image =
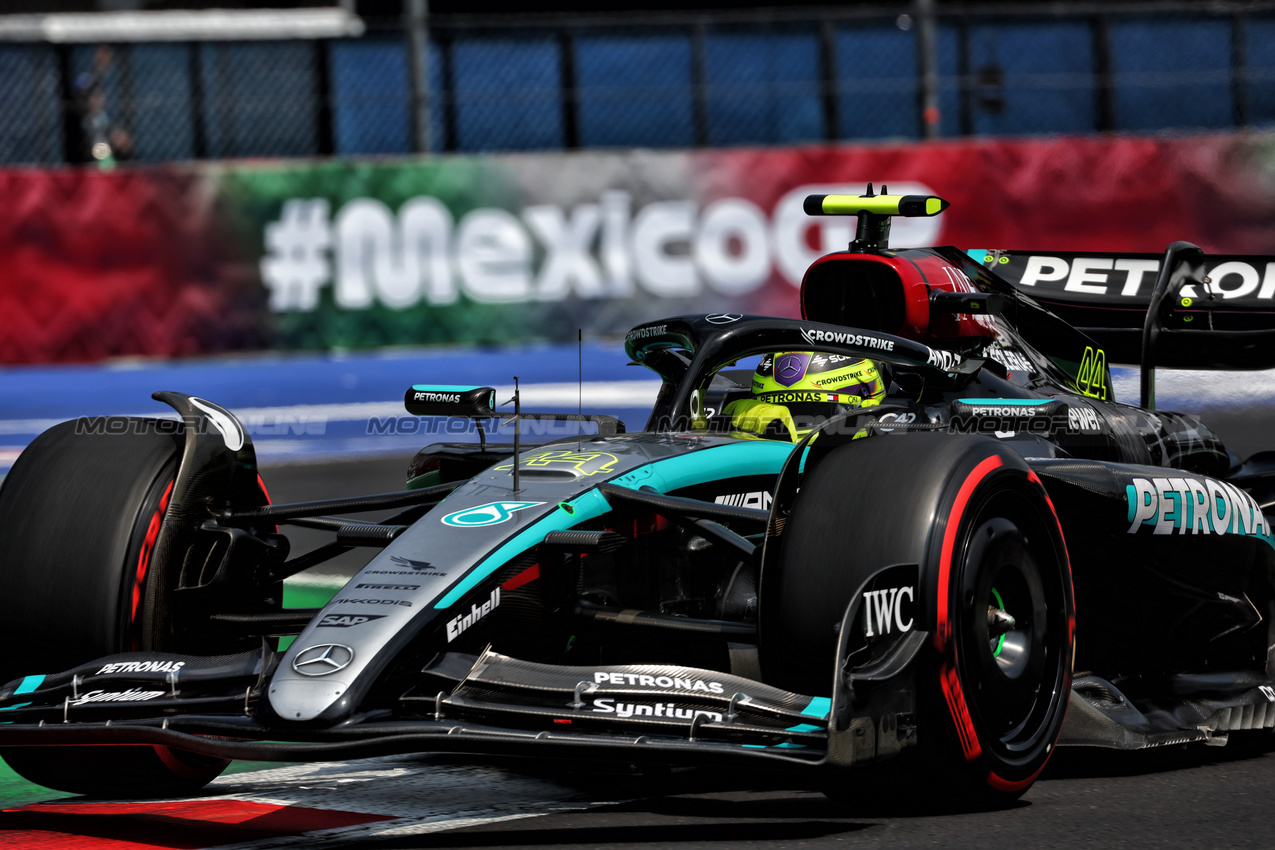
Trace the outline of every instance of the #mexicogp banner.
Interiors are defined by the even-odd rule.
[[[1188,239],[1211,251],[1235,254],[1275,253],[1272,138],[1212,135],[1169,139],[1111,138],[666,152],[632,151],[462,156],[399,160],[207,164],[115,171],[0,171],[0,316],[0,362],[48,362],[132,355],[175,356],[271,347],[312,349],[431,344],[482,344],[574,339],[577,327],[592,335],[618,335],[639,322],[681,313],[729,311],[795,316],[800,275],[815,256],[844,248],[853,235],[854,219],[804,216],[800,202],[809,193],[862,192],[868,180],[893,192],[939,194],[953,207],[934,219],[896,219],[890,241],[897,247],[939,244],[1038,251],[1159,252],[1172,240]]]

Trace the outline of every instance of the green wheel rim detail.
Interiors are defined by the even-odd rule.
[[[999,657],[1005,641],[1005,634],[999,636],[996,648],[992,653],[994,658]],[[1004,611],[1004,606],[1002,598],[996,589],[992,587],[991,592],[995,599],[998,608]]]

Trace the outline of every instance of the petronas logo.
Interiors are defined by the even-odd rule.
[[[449,514],[442,518],[443,523],[451,526],[466,528],[489,526],[502,523],[508,520],[518,511],[544,504],[544,502],[520,501],[496,501]]]

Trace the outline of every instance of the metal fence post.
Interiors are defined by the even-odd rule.
[[[560,95],[560,107],[562,112],[563,132],[563,147],[571,151],[580,148],[577,77],[575,54],[575,35],[569,27],[564,26],[557,32],[557,40],[560,57],[561,76]]]
[[[824,122],[824,140],[832,144],[841,139],[840,105],[839,99],[840,89],[838,73],[836,29],[832,21],[827,18],[820,23],[820,47],[821,97]]]
[[[710,142],[708,106],[706,40],[706,27],[702,20],[692,27],[692,74],[693,102],[692,109],[694,144],[698,147],[707,147]]]
[[[975,97],[974,70],[970,32],[970,21],[968,16],[961,16],[958,25],[958,63],[960,113],[959,117],[960,135],[968,137],[976,134],[977,102]]]
[[[316,113],[316,147],[319,155],[329,156],[336,152],[335,110],[333,104],[333,93],[330,50],[332,42],[325,40],[315,40],[313,56],[315,71],[317,108]]]
[[[54,47],[57,60],[59,92],[61,99],[61,112],[60,117],[63,140],[62,160],[68,163],[81,163],[88,160],[87,152],[83,150],[83,138],[80,113],[74,82],[75,74],[71,58],[71,46],[67,44],[58,44]]]
[[[1116,91],[1110,41],[1109,22],[1105,14],[1097,14],[1093,22],[1096,95],[1096,131],[1101,132],[1109,132],[1117,129],[1116,107]]]
[[[1246,19],[1241,13],[1235,13],[1231,20],[1231,73],[1232,119],[1236,127],[1243,128],[1248,125],[1248,65]]]
[[[936,0],[916,0],[918,55],[920,75],[920,95],[919,100],[922,134],[925,139],[938,138],[940,129],[940,113],[938,103],[938,74],[936,24],[935,18]]]
[[[430,139],[428,49],[428,0],[406,0],[404,11],[408,50],[409,83],[412,107],[413,150],[418,153],[428,152]]]
[[[458,114],[458,103],[454,63],[454,42],[455,32],[451,30],[442,30],[439,35],[438,44],[440,78],[439,82],[442,113],[442,125],[440,132],[441,150],[451,153],[460,150]]]
[[[208,103],[205,94],[203,59],[203,48],[199,42],[188,42],[189,75],[190,81],[192,156],[197,159],[207,158],[208,154],[207,131],[206,127]]]

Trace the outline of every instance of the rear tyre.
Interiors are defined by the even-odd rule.
[[[833,450],[806,475],[789,519],[778,564],[763,571],[760,599],[760,648],[763,673],[770,682],[801,693],[825,695],[831,691],[837,626],[854,591],[874,571],[889,564],[914,563],[920,566],[918,626],[932,635],[918,671],[918,758],[900,764],[912,775],[934,778],[939,798],[956,794],[979,806],[1005,805],[1024,793],[1042,770],[1060,733],[1070,689],[1074,623],[1071,577],[1061,527],[1041,483],[1020,455],[991,438],[924,435],[893,435],[856,442]],[[832,796],[852,796],[857,777],[848,775]]]
[[[176,581],[172,572],[153,570],[149,559],[172,491],[184,442],[180,422],[118,417],[62,423],[40,435],[19,457],[0,489],[0,598],[11,601],[0,631],[10,649],[4,682],[22,675],[62,671],[99,657],[132,650],[173,651],[148,639],[140,627],[154,605],[166,605],[172,587],[147,594],[148,579]],[[93,796],[172,796],[194,791],[218,776],[229,762],[157,746],[5,748],[0,754],[13,770],[32,782],[54,789]]]

